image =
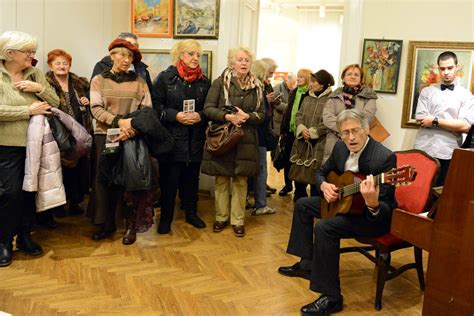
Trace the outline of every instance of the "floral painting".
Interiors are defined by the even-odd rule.
[[[438,56],[445,51],[452,51],[457,55],[458,61],[458,66],[457,79],[460,84],[473,92],[473,80],[472,80],[474,68],[474,43],[438,42],[416,42],[410,41],[409,46],[409,54],[407,64],[407,69],[402,119],[402,127],[408,127],[415,128],[419,126],[416,124],[415,115],[419,96],[422,90],[430,85],[440,83],[440,77],[437,62]]]
[[[175,0],[175,11],[174,38],[218,39],[219,22],[220,0]]]
[[[397,89],[400,65],[402,46],[402,40],[393,40],[365,39],[364,42],[363,54],[361,66],[364,73],[364,78],[365,84],[372,87],[376,92],[391,93],[396,93]]]
[[[172,63],[172,59],[169,50],[156,50],[144,49],[141,50],[143,57],[142,61],[148,66],[148,70],[153,83],[160,72],[167,69]],[[211,80],[212,74],[212,51],[203,51],[201,58],[200,65],[203,71],[203,74]]]
[[[131,0],[131,31],[139,36],[146,37],[146,36],[153,37],[172,37],[172,20],[173,14],[172,0]]]

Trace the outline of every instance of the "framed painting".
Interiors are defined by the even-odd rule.
[[[173,38],[179,38],[211,39],[218,39],[219,23],[220,0],[175,0],[174,12],[175,13]]]
[[[364,39],[363,52],[361,66],[364,73],[364,78],[365,84],[372,87],[376,92],[387,93],[396,93],[398,84],[402,48],[403,40],[375,39]]]
[[[141,37],[172,37],[173,4],[171,0],[131,0],[131,32]]]
[[[148,69],[152,82],[154,82],[156,78],[161,71],[166,70],[169,66],[173,64],[172,59],[170,54],[170,50],[143,49],[141,50],[143,58],[142,59],[143,62],[148,65]],[[212,51],[203,51],[201,58],[200,65],[203,71],[203,74],[211,80],[212,74]]]
[[[440,78],[438,70],[437,59],[440,54],[445,51],[452,51],[457,55],[458,61],[458,66],[457,79],[460,84],[472,92],[474,91],[474,83],[472,79],[474,74],[474,42],[443,42],[421,41],[410,41],[407,62],[405,89],[401,126],[403,128],[417,128],[415,116],[418,100],[421,91],[426,87],[440,82]]]

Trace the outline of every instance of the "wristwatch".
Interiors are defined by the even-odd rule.
[[[432,120],[432,124],[434,127],[438,127],[439,124],[438,117],[434,117],[433,122]]]

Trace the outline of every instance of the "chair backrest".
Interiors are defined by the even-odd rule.
[[[397,187],[395,191],[395,196],[398,204],[398,208],[417,214],[425,211],[430,197],[431,189],[435,185],[438,174],[440,165],[438,160],[432,157],[423,151],[414,149],[413,150],[401,151],[395,152],[397,159],[397,167],[408,165],[415,167],[417,174],[415,180],[410,185]]]

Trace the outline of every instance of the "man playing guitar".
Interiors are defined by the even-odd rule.
[[[298,200],[295,207],[287,253],[300,257],[301,261],[291,266],[278,268],[278,272],[286,276],[297,277],[302,277],[310,280],[310,290],[321,293],[317,300],[301,308],[302,315],[325,315],[341,311],[343,307],[343,298],[341,294],[339,275],[339,251],[341,238],[368,237],[375,237],[389,232],[390,228],[392,211],[396,206],[393,186],[383,183],[376,185],[373,175],[379,175],[396,167],[396,157],[394,153],[379,143],[369,137],[369,123],[360,112],[353,110],[345,110],[337,116],[337,125],[342,141],[338,141],[329,159],[317,173],[317,186],[320,190],[321,196],[314,196]],[[335,185],[327,182],[327,177],[332,171],[340,175],[347,171],[361,174],[367,177],[360,184],[360,192],[365,203],[360,215],[343,214],[319,219],[313,227],[314,218],[321,218],[321,199],[325,199],[329,203],[337,201],[339,188]]]

